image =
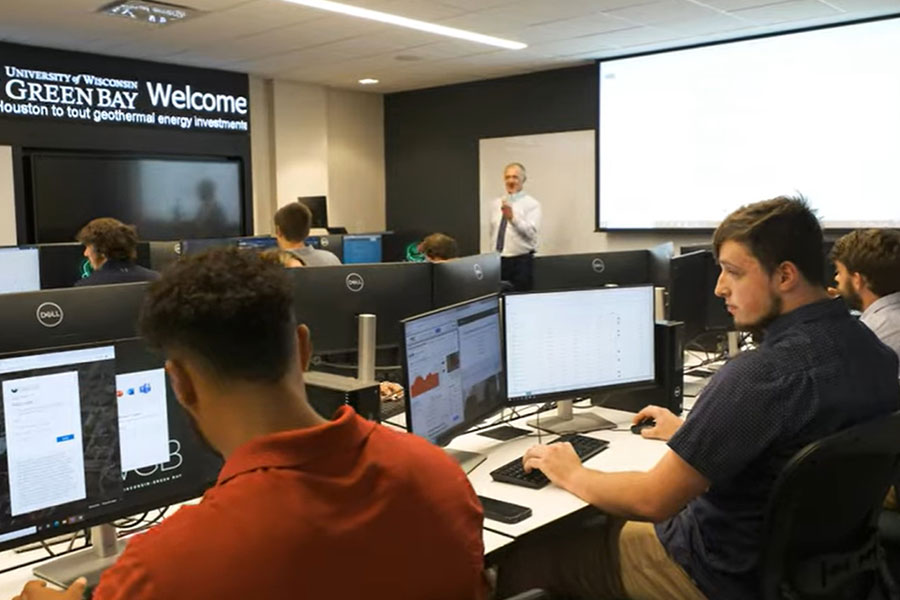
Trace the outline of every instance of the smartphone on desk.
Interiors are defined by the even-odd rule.
[[[485,518],[509,524],[517,523],[531,516],[533,511],[528,507],[478,495],[483,508]]]

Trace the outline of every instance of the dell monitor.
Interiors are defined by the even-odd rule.
[[[655,376],[654,331],[654,292],[652,286],[634,286],[504,295],[503,302],[507,393],[510,404],[527,404],[551,400],[563,401],[560,416],[545,419],[533,425],[557,433],[566,433],[614,427],[611,423],[590,414],[571,415],[571,400],[601,391],[654,382]]]
[[[357,314],[376,314],[377,346],[381,348],[397,348],[400,344],[400,320],[418,314],[431,310],[431,264],[382,263],[382,264],[348,265],[290,269],[289,273],[294,283],[294,308],[298,321],[308,325],[311,332],[313,348],[316,354],[356,351],[358,330]]]
[[[533,267],[533,290],[538,291],[597,287],[609,284],[626,285],[643,284],[651,281],[651,259],[649,250],[633,250],[627,251],[540,256],[535,257]]]
[[[671,280],[671,260],[674,254],[674,242],[667,242],[648,249],[649,267],[649,277],[648,282],[660,287],[668,288]]]
[[[499,303],[496,295],[490,295],[403,320],[403,343],[402,360],[406,393],[407,426],[409,431],[439,445],[445,445],[455,436],[502,409],[505,403]],[[455,451],[450,451],[468,473],[484,460],[483,456]]]
[[[40,290],[40,266],[38,249],[33,247],[28,248],[9,247],[0,249],[0,294]]]
[[[362,235],[343,235],[343,254],[342,263],[347,264],[379,263],[382,262],[382,240],[380,234],[366,234]]]
[[[41,289],[52,289],[69,287],[73,286],[76,282],[89,276],[93,270],[88,259],[84,255],[85,247],[79,243],[55,243],[37,245],[40,257],[40,267]],[[136,249],[137,253],[136,264],[151,269],[149,242],[139,242]]]
[[[133,283],[53,289],[0,295],[0,312],[4,334],[0,338],[0,354],[134,337],[136,333],[136,324],[145,293],[149,285],[146,281]]]
[[[187,256],[201,253],[211,249],[237,247],[238,243],[237,238],[210,238],[208,239],[190,239],[181,241],[180,252],[181,256]]]
[[[311,228],[328,228],[327,196],[306,196],[304,197],[298,197],[298,202],[306,206],[310,211],[312,215],[312,220],[310,224]]]
[[[237,248],[244,250],[254,250],[261,251],[278,248],[278,243],[276,238],[271,236],[255,236],[253,237],[243,237],[237,239]]]
[[[317,249],[326,250],[334,254],[343,262],[343,235],[314,235],[306,238],[305,241],[306,245],[310,246]]]
[[[181,242],[177,241],[149,241],[150,268],[156,271],[162,271],[170,265],[176,262],[181,255]]]
[[[426,260],[423,254],[419,250],[419,246],[421,242],[430,232],[422,231],[387,231],[382,233],[383,261],[388,262],[423,262]]]
[[[669,291],[669,319],[677,321],[681,321],[685,323],[684,338],[686,347],[697,341],[698,336],[707,332],[725,332],[734,328],[732,318],[727,311],[723,300],[715,295],[715,288],[719,273],[719,269],[711,252],[707,250],[700,250],[674,257],[671,263],[671,279]]]
[[[163,358],[147,349],[142,340],[130,339],[79,346],[0,355],[0,404],[3,414],[0,424],[5,442],[0,463],[0,549],[106,523],[127,516],[199,496],[214,483],[223,462],[195,432],[189,417],[176,401],[166,377]],[[83,574],[95,586],[101,570],[112,561],[99,559],[92,549],[40,566],[34,573],[64,587]]]
[[[432,304],[436,308],[453,304],[500,291],[500,254],[493,253],[470,256],[441,262],[433,263],[433,296]]]

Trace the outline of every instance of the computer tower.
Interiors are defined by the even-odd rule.
[[[343,405],[350,405],[360,416],[379,423],[381,410],[380,401],[380,387],[378,382],[364,381],[355,378],[316,371],[309,371],[304,374],[308,399],[314,410],[327,419],[331,419],[336,411]]]
[[[667,408],[675,414],[681,415],[683,407],[683,379],[684,323],[676,321],[657,321],[655,325],[655,383],[651,385],[606,393],[592,397],[593,405],[633,412],[638,412],[648,405],[655,405]]]

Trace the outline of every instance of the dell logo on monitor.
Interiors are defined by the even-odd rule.
[[[44,326],[50,328],[56,327],[62,323],[64,315],[63,311],[58,304],[51,302],[44,302],[37,307],[36,316],[39,323]]]
[[[599,257],[592,260],[591,266],[593,271],[597,273],[602,273],[605,269],[605,262]]]
[[[352,292],[358,292],[362,290],[364,286],[364,280],[362,276],[357,273],[351,273],[346,276],[345,282],[348,289]]]
[[[476,263],[473,267],[474,272],[476,279],[481,280],[483,280],[484,275],[482,267],[478,264]]]

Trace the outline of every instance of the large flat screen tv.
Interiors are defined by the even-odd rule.
[[[112,217],[137,226],[140,240],[166,240],[242,236],[242,164],[240,160],[206,159],[191,157],[139,157],[92,154],[30,153],[28,157],[30,197],[36,243],[70,242],[83,225],[96,217]]]

